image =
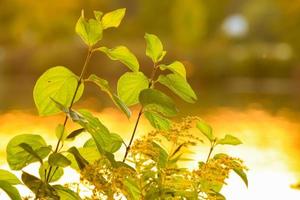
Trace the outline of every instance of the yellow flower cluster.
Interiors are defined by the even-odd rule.
[[[214,191],[218,192],[226,182],[225,181],[229,176],[230,171],[233,170],[247,170],[247,169],[244,165],[242,160],[228,156],[229,155],[221,154],[223,155],[216,156],[208,161],[207,163],[200,163],[199,165],[199,169],[198,169],[193,172],[195,176],[195,178],[199,181],[200,189],[201,192],[206,194],[207,195],[205,199],[210,200],[215,200],[220,199],[216,194]]]
[[[126,167],[113,167],[108,159],[103,157],[92,164],[87,165],[81,172],[81,182],[86,185],[94,185],[93,194],[94,198],[104,197],[108,199],[115,199],[119,195],[124,194],[123,185],[125,179],[130,176],[135,176],[132,170]]]
[[[173,123],[170,129],[168,130],[155,130],[149,133],[149,134],[145,137],[154,139],[159,140],[160,136],[165,138],[169,141],[175,144],[183,144],[183,143],[187,144],[196,145],[196,143],[201,142],[202,142],[202,140],[194,134],[190,133],[192,128],[196,127],[195,126],[196,121],[200,120],[199,119],[198,117],[190,116],[183,118],[181,122],[177,123]]]

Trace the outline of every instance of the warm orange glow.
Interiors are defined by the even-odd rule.
[[[290,185],[296,182],[299,177],[300,164],[297,160],[297,155],[299,155],[300,147],[298,147],[298,142],[300,130],[300,124],[297,122],[300,118],[297,114],[284,110],[274,115],[259,109],[235,110],[231,108],[220,108],[211,110],[201,117],[211,124],[216,134],[221,136],[227,133],[237,136],[243,141],[243,145],[236,147],[220,147],[216,151],[224,151],[233,156],[241,157],[245,162],[249,169],[248,175],[249,181],[249,186],[248,190],[234,173],[228,181],[228,185],[223,190],[226,197],[230,200],[277,199],[300,199],[300,192],[296,190],[291,189]],[[29,113],[16,111],[0,115],[1,124],[0,129],[1,163],[2,167],[7,168],[5,161],[5,147],[8,141],[15,135],[23,133],[32,133],[41,134],[50,144],[55,145],[55,140],[54,131],[56,124],[62,121],[63,116],[42,118]],[[124,116],[120,115],[119,111],[109,108],[100,113],[96,113],[112,132],[118,133],[128,138],[135,117],[129,120]],[[204,159],[209,149],[205,144],[199,147],[195,156],[197,160]],[[74,181],[78,180],[78,176],[73,170],[67,170],[68,181],[73,177]],[[138,130],[148,131],[150,128],[147,122],[143,120]],[[33,172],[37,165],[33,165],[26,168],[27,171]],[[193,168],[197,163],[189,163],[188,167]],[[70,123],[68,129],[76,128]],[[67,180],[63,178],[62,182],[66,182]],[[0,196],[2,200],[5,198]]]

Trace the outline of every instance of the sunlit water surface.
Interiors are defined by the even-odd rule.
[[[237,175],[232,174],[227,182],[229,184],[223,188],[222,193],[226,196],[228,200],[263,200],[268,199],[277,200],[286,199],[295,200],[300,199],[300,191],[291,189],[290,185],[296,183],[300,178],[300,124],[298,123],[300,116],[287,110],[282,110],[274,114],[258,109],[237,110],[226,108],[217,108],[199,116],[210,123],[214,128],[215,133],[220,136],[227,134],[232,134],[239,137],[243,141],[243,145],[231,147],[222,147],[216,150],[226,152],[231,155],[242,158],[249,169],[248,173],[249,185],[247,189]],[[40,134],[50,143],[54,146],[55,142],[54,130],[57,124],[63,120],[63,116],[42,118],[32,114],[15,111],[0,115],[0,154],[0,160],[1,168],[8,169],[8,167],[5,163],[5,147],[10,138],[17,134],[26,133]],[[135,117],[129,120],[113,109],[107,109],[100,113],[96,113],[112,132],[117,132],[128,139]],[[67,169],[60,183],[70,182],[79,180],[79,175],[70,169]],[[196,160],[203,160],[207,155],[208,147],[204,144],[197,149],[194,156]],[[25,168],[25,171],[32,173],[36,175],[38,164],[33,164]],[[146,121],[142,120],[139,132],[152,130]],[[28,190],[21,186],[18,186],[22,194],[28,194]],[[4,193],[0,191],[0,200],[8,199]],[[188,163],[186,167],[191,168],[197,167],[196,163]],[[76,145],[81,145],[83,140],[79,140]],[[69,128],[75,128],[73,124]],[[15,173],[19,176],[21,173]]]

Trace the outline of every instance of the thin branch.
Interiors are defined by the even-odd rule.
[[[93,50],[90,46],[83,66],[82,69],[79,79],[78,79],[76,88],[74,93],[69,107],[67,108],[71,109],[73,105],[77,94],[81,83],[83,79],[89,62],[93,52]],[[62,141],[63,134],[61,134],[61,136],[58,141],[56,145],[56,147],[54,153],[57,153],[59,150],[60,145]],[[48,182],[51,180],[49,180],[52,169],[53,169],[51,165],[48,172],[48,173],[46,177],[46,181]],[[68,115],[66,115],[63,124],[64,130],[68,121],[69,118]]]
[[[131,147],[133,141],[135,136],[138,125],[141,117],[143,113],[143,107],[142,107],[139,112],[138,115],[133,131],[131,135],[131,137],[128,145],[127,146],[125,154],[123,160],[124,163],[126,159]],[[158,67],[155,62],[153,68],[149,82],[148,88],[151,88],[154,84],[154,80]]]
[[[206,160],[206,164],[208,162],[213,151],[216,143],[215,139],[214,141],[211,142],[211,145],[210,150],[208,156]]]

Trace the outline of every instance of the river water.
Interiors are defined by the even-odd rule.
[[[249,188],[246,188],[242,181],[233,173],[227,182],[229,184],[223,188],[223,192],[228,200],[251,200],[256,199],[260,200],[270,199],[274,200],[287,199],[300,199],[300,191],[291,188],[291,184],[295,184],[300,178],[300,161],[299,157],[300,153],[300,125],[298,122],[300,118],[300,113],[286,109],[279,110],[275,113],[258,108],[239,109],[227,107],[219,107],[197,114],[202,118],[211,124],[216,135],[220,137],[226,134],[231,134],[240,138],[244,143],[239,146],[233,146],[223,147],[216,149],[216,153],[220,151],[242,158],[249,169],[248,174],[249,184]],[[1,114],[0,119],[0,163],[3,168],[7,168],[5,161],[5,147],[10,138],[17,134],[26,133],[41,134],[49,144],[55,145],[55,137],[54,130],[57,124],[63,120],[63,116],[45,117],[39,117],[31,111],[23,111],[10,111]],[[128,138],[132,128],[134,120],[134,116],[129,120],[118,111],[112,108],[108,108],[100,112],[94,112],[110,130]],[[204,144],[198,148],[193,156],[197,160],[202,160],[207,156],[208,150],[208,146]],[[146,132],[151,130],[147,122],[143,119],[138,129],[138,133]],[[67,171],[68,182],[70,177],[74,177],[74,181],[79,177],[71,170]],[[196,163],[188,163],[186,167],[193,168],[198,164]],[[26,167],[28,171],[34,171],[37,166]],[[70,122],[69,128],[76,128]],[[75,142],[80,146],[82,140]],[[65,176],[61,181],[63,182],[67,180]],[[0,199],[6,199],[3,195]],[[193,134],[200,134],[196,132]]]

